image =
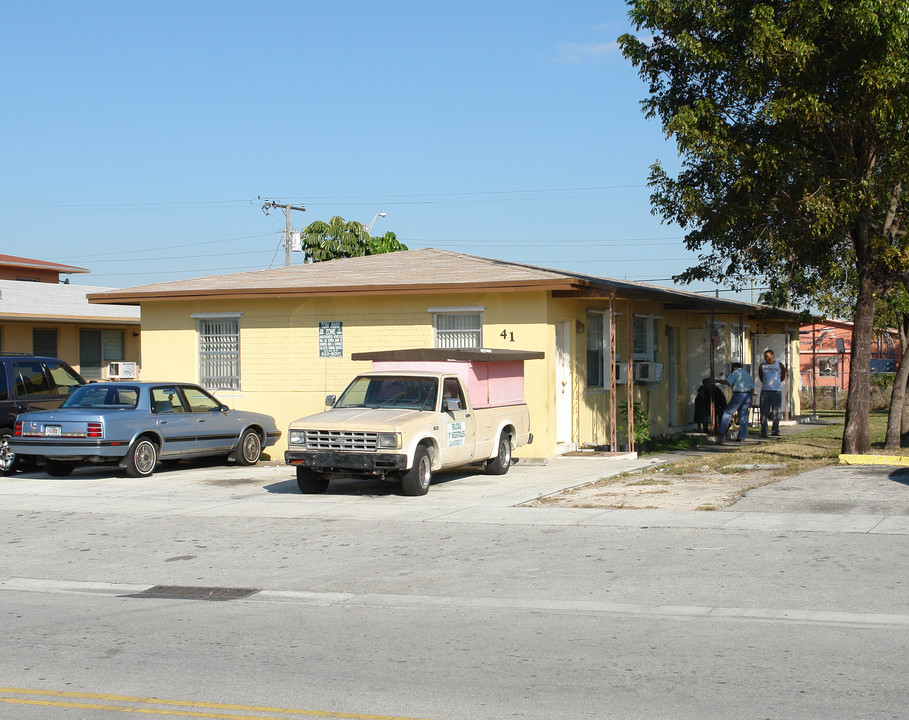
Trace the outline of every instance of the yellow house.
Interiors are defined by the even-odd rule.
[[[8,255],[0,255],[0,351],[7,353],[22,353],[55,357],[65,361],[89,380],[103,379],[110,361],[139,361],[140,309],[134,306],[89,304],[86,294],[108,291],[112,288],[68,284],[68,279],[61,283],[60,275],[88,273],[87,269],[63,264]]]
[[[195,381],[211,389],[226,403],[275,416],[280,427],[301,416],[322,411],[326,394],[339,394],[354,374],[370,369],[370,363],[350,359],[354,353],[411,348],[483,347],[543,352],[544,358],[525,362],[525,390],[535,442],[516,454],[526,457],[547,457],[578,448],[617,449],[626,443],[627,422],[622,406],[630,399],[649,417],[653,436],[693,429],[694,397],[703,377],[725,377],[733,360],[752,367],[767,346],[789,367],[798,367],[798,319],[795,313],[676,290],[431,249],[423,249],[129,288],[90,295],[91,303],[140,304],[142,319],[142,379]],[[798,413],[798,387],[786,387],[787,412]]]

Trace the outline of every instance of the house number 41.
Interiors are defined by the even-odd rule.
[[[511,342],[514,342],[514,333],[504,330],[500,333],[500,337]]]

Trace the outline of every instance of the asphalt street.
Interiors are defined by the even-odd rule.
[[[161,717],[392,717],[436,720],[502,718],[906,718],[905,649],[909,640],[909,474],[886,467],[835,467],[758,489],[725,511],[688,513],[517,507],[522,502],[653,460],[560,459],[543,466],[515,466],[505,477],[443,475],[424,498],[402,497],[392,485],[339,482],[324,496],[300,496],[288,467],[177,466],[138,482],[101,469],[84,469],[63,480],[34,473],[0,479],[0,517],[7,551],[0,562],[0,615],[8,646],[3,658],[0,718],[108,718],[131,711]],[[251,589],[250,597],[220,602],[134,597],[154,586]]]

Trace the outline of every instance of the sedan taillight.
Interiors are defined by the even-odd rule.
[[[22,421],[18,421],[15,423],[14,430],[14,436],[19,437],[23,436],[22,435]]]
[[[102,423],[96,422],[88,422],[87,425],[87,429],[86,436],[89,438],[99,438],[103,437],[103,432]]]

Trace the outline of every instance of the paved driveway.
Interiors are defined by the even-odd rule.
[[[114,468],[81,467],[68,478],[51,478],[42,472],[23,473],[0,480],[0,501],[5,509],[27,511],[41,510],[155,515],[372,519],[387,519],[414,522],[477,522],[545,525],[598,525],[619,527],[770,528],[810,531],[909,534],[909,473],[881,466],[827,468],[758,489],[725,510],[713,512],[687,512],[585,508],[517,507],[522,503],[613,474],[645,467],[659,461],[654,459],[556,458],[543,465],[515,465],[506,476],[459,473],[439,474],[426,497],[401,496],[396,484],[371,481],[335,481],[323,495],[302,495],[298,491],[293,470],[275,462],[250,468],[220,464],[166,466],[146,480],[121,477]]]

